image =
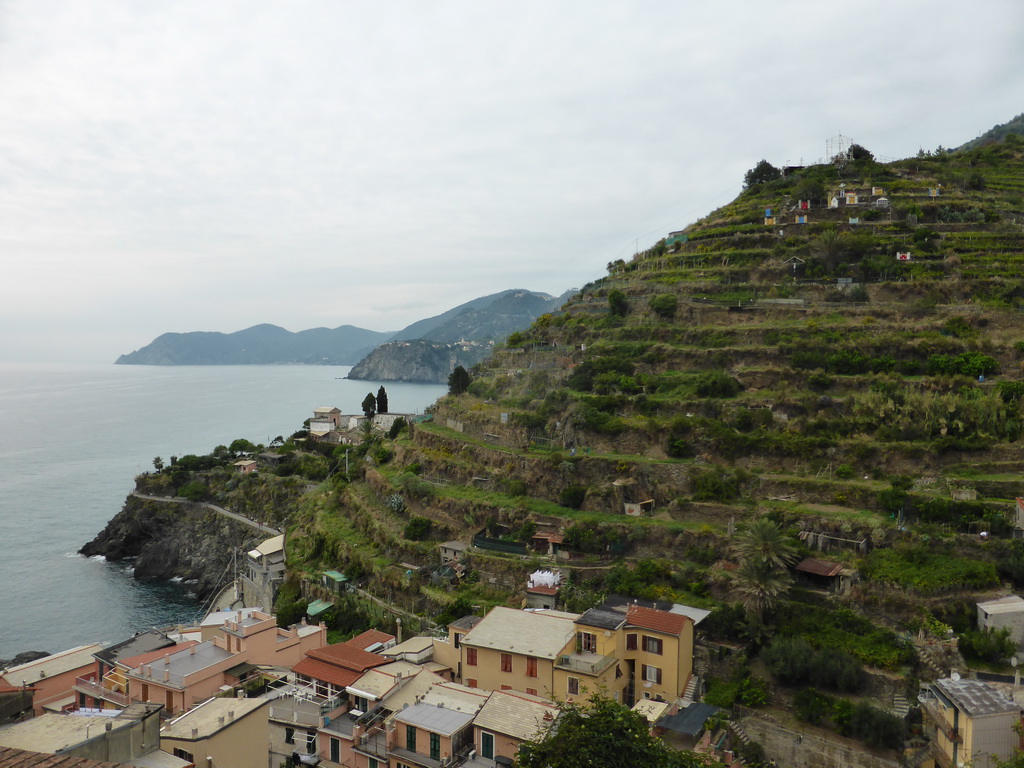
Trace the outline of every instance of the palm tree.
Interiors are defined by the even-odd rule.
[[[763,622],[765,616],[782,596],[786,594],[792,585],[792,577],[786,569],[770,565],[768,562],[749,559],[744,561],[734,575],[734,580],[741,604],[749,611],[755,615],[759,622]]]
[[[734,552],[743,562],[756,561],[765,563],[775,568],[784,569],[796,559],[796,550],[786,539],[785,535],[777,524],[766,518],[761,518],[751,523],[747,529],[740,534],[733,546]]]

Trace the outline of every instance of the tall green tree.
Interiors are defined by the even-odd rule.
[[[781,170],[770,163],[765,159],[762,159],[755,167],[747,171],[744,177],[744,189],[749,189],[755,185],[765,183],[779,179],[782,175]]]
[[[677,751],[658,738],[651,735],[649,724],[643,716],[606,697],[598,696],[585,703],[563,703],[553,726],[535,740],[526,742],[520,747],[515,764],[519,768],[671,768],[705,768],[716,764],[692,752]]]
[[[377,413],[377,402],[375,397],[371,391],[366,396],[361,403],[361,407],[366,418],[371,418]]]
[[[454,395],[460,395],[466,392],[472,380],[470,375],[463,366],[459,365],[452,372],[449,376],[448,381],[449,394]]]
[[[789,590],[792,585],[792,577],[787,568],[796,558],[796,549],[788,540],[779,526],[764,517],[753,522],[737,538],[733,545],[733,550],[740,560],[740,566],[732,577],[742,605],[755,616],[761,622],[775,605]]]
[[[388,413],[389,411],[388,395],[383,385],[381,385],[376,396],[376,407],[378,413]]]

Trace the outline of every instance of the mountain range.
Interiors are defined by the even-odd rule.
[[[164,333],[144,347],[119,357],[115,364],[156,365],[246,365],[293,364],[354,365],[384,342],[422,339],[445,346],[462,340],[479,342],[500,339],[512,332],[525,328],[541,314],[557,309],[573,292],[554,297],[543,293],[513,289],[473,299],[438,315],[418,321],[397,332],[379,332],[348,325],[331,329],[317,328],[294,332],[269,324],[262,324],[232,333],[208,332]],[[378,378],[368,369],[366,378]],[[430,380],[438,380],[435,373]]]

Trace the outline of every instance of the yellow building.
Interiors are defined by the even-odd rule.
[[[249,768],[265,765],[268,760],[268,699],[247,699],[213,698],[168,723],[161,732],[160,741],[161,749],[185,760],[211,768]]]
[[[457,676],[465,685],[492,690],[514,690],[555,699],[585,699],[600,692],[630,706],[639,699],[672,701],[682,695],[691,679],[695,617],[698,622],[706,612],[677,605],[668,611],[627,603],[618,605],[609,603],[579,615],[555,611],[521,611],[499,606],[467,631],[460,628],[458,638],[452,637],[456,630],[450,629],[450,648],[458,648]]]
[[[1021,721],[1021,708],[995,688],[983,681],[970,679],[941,679],[932,684],[920,697],[926,720],[934,730],[934,764],[943,768],[956,768],[969,765],[973,768],[993,768],[1001,761],[1008,760],[1021,742],[1015,728]]]

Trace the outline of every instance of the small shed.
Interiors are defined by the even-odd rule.
[[[441,562],[444,563],[454,560],[462,560],[465,556],[469,545],[460,541],[454,540],[439,544],[439,549]]]
[[[653,498],[638,502],[628,502],[624,503],[624,513],[628,516],[638,517],[653,514],[655,505]]]
[[[1016,595],[1011,595],[977,604],[979,629],[995,629],[1009,628],[1011,637],[1019,648],[1024,647],[1024,599]]]
[[[252,459],[245,459],[234,462],[233,466],[242,474],[250,474],[257,471],[257,462]]]
[[[308,604],[306,612],[307,616],[312,619],[317,617],[333,606],[333,602],[329,600],[317,599]]]
[[[842,578],[844,569],[841,563],[808,557],[798,563],[794,568],[798,580],[807,586],[832,592],[843,592]]]
[[[672,746],[682,749],[692,749],[696,744],[705,727],[708,720],[722,710],[718,707],[704,703],[692,703],[686,707],[672,714],[663,717],[656,723],[654,732]]]
[[[349,578],[341,572],[334,570],[323,571],[321,578],[322,585],[331,591],[336,594],[341,594],[349,589]]]

